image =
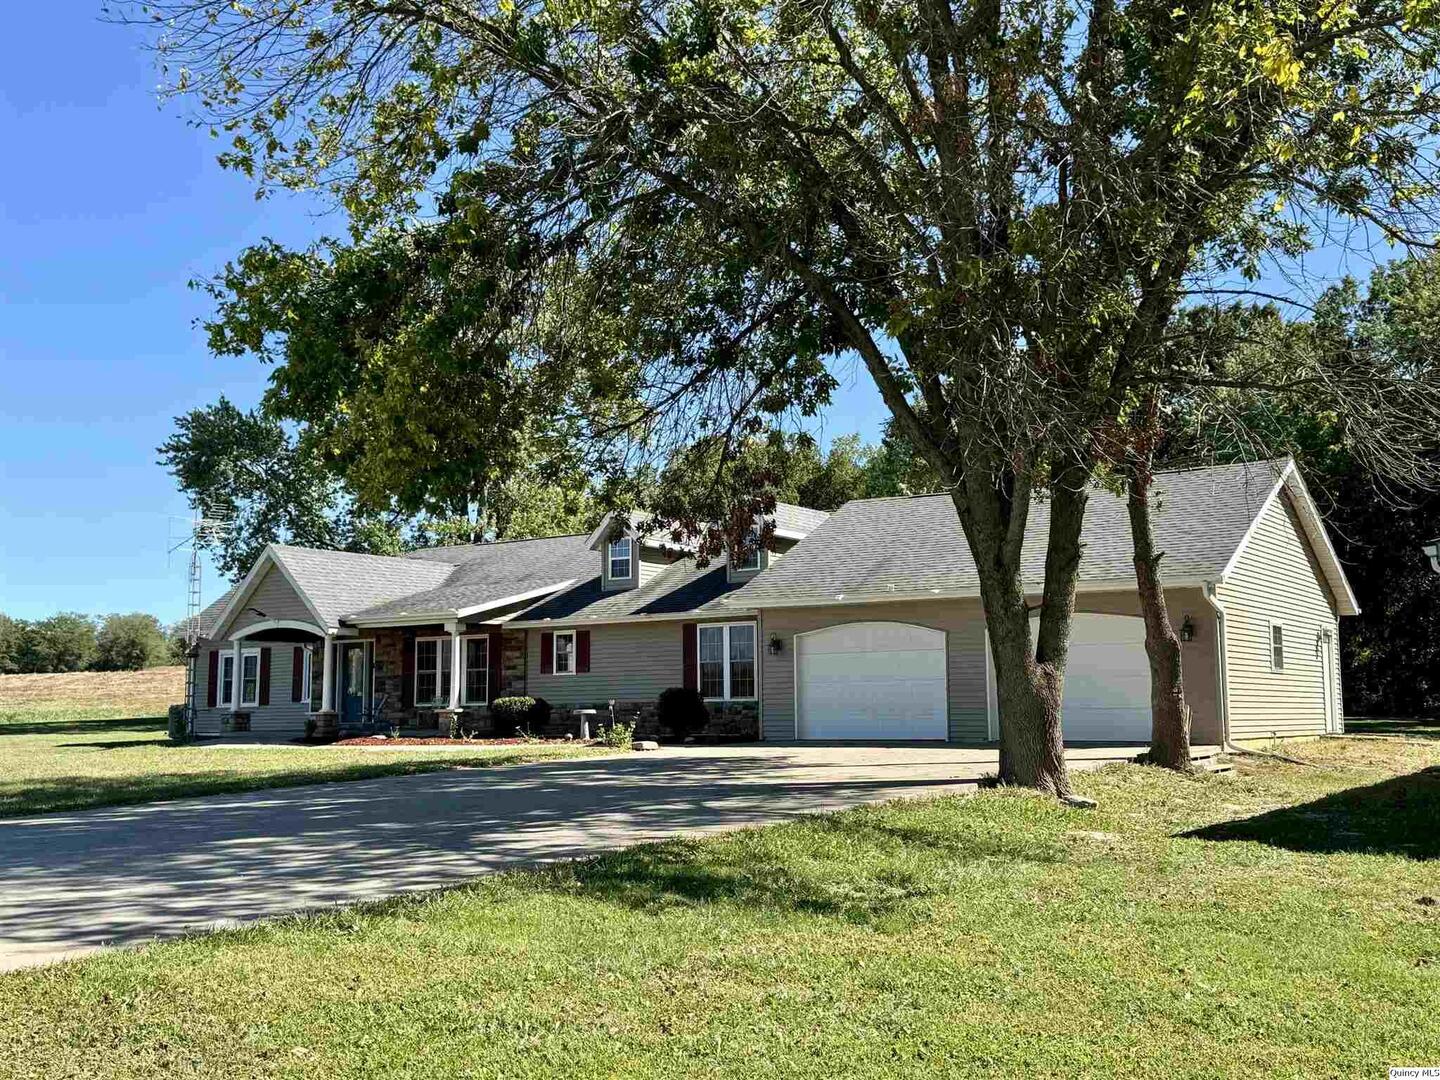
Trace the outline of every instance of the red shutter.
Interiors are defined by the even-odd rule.
[[[489,672],[488,687],[488,696],[491,701],[504,694],[503,679],[503,631],[499,629],[490,630],[487,647]]]
[[[219,650],[211,650],[209,654],[207,689],[207,706],[215,709],[218,699],[219,666],[220,656]]]
[[[292,703],[303,700],[304,647],[300,646],[293,647],[291,691],[291,699]]]
[[[259,666],[259,681],[258,706],[269,706],[270,697],[271,649],[267,646],[260,649]]]
[[[698,647],[697,624],[692,622],[682,623],[682,645],[683,685],[685,689],[698,690]]]
[[[541,633],[540,666],[540,671],[542,675],[554,673],[554,636],[553,632],[546,631]]]
[[[576,667],[577,673],[586,673],[590,671],[590,632],[587,628],[576,631],[576,650],[577,658]]]
[[[402,690],[401,689],[402,708],[410,709],[415,707],[415,639],[413,634],[405,632],[402,636],[401,658]]]

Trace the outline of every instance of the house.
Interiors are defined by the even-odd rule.
[[[205,612],[193,677],[197,734],[302,733],[309,717],[321,730],[370,722],[444,731],[452,714],[483,726],[495,696],[527,693],[552,703],[552,733],[575,730],[574,709],[608,707],[653,726],[655,699],[668,686],[698,687],[711,706],[711,735],[768,740],[940,740],[979,744],[998,738],[998,712],[976,574],[948,495],[854,500],[831,514],[785,505],[777,507],[769,550],[701,567],[686,549],[610,517],[592,534],[424,550],[389,558],[270,545],[244,580]],[[1185,678],[1197,743],[1315,734],[1341,730],[1338,618],[1357,613],[1357,604],[1297,468],[1288,460],[1163,473],[1158,479],[1155,519],[1171,616],[1183,639]],[[1090,501],[1064,704],[1064,732],[1070,741],[1148,741],[1149,679],[1124,500],[1098,489]],[[1025,579],[1040,591],[1048,516],[1041,502],[1033,509],[1025,550]]]

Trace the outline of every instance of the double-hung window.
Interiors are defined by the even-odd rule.
[[[620,538],[609,543],[607,552],[609,576],[611,580],[627,580],[632,576],[633,560],[633,550],[631,538]]]
[[[698,678],[700,692],[706,699],[742,699],[756,697],[756,629],[753,623],[703,625],[697,628]]]
[[[576,631],[570,631],[557,631],[554,635],[554,674],[574,674],[576,670]]]
[[[490,642],[488,636],[472,636],[464,638],[463,657],[464,670],[463,695],[463,705],[483,705],[488,703],[489,649]]]
[[[219,689],[217,701],[222,707],[230,707],[234,700],[235,657],[233,651],[221,654],[219,669]]]
[[[416,652],[415,671],[415,700],[417,705],[436,705],[448,703],[450,691],[450,650],[448,638],[417,638],[415,645]]]
[[[737,572],[746,572],[760,569],[761,562],[760,541],[757,533],[753,532],[745,539],[746,554],[732,558],[732,569]]]
[[[1272,621],[1269,625],[1269,647],[1271,671],[1276,672],[1283,672],[1285,667],[1284,630],[1283,623]]]
[[[259,702],[260,656],[259,650],[244,650],[241,655],[241,670],[240,703],[242,707],[256,707]]]

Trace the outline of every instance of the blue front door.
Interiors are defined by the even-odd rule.
[[[345,726],[357,726],[366,720],[366,710],[365,706],[367,683],[366,647],[362,644],[348,644],[343,646],[341,669],[341,723]]]

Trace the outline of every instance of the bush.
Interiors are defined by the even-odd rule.
[[[530,724],[537,706],[537,700],[529,696],[509,696],[497,698],[491,703],[490,708],[495,728],[495,734],[500,737],[513,737]],[[550,707],[546,704],[547,716]]]
[[[617,721],[604,729],[599,736],[599,740],[602,744],[612,748],[621,749],[630,747],[634,739],[636,725],[633,721],[628,723]]]
[[[541,697],[534,697],[532,706],[527,718],[527,722],[530,731],[537,733],[545,732],[551,719],[553,710],[551,704],[545,699]]]
[[[704,729],[710,718],[708,710],[698,690],[686,688],[672,687],[661,692],[657,704],[657,720],[663,729],[668,729],[680,737],[693,735]]]

